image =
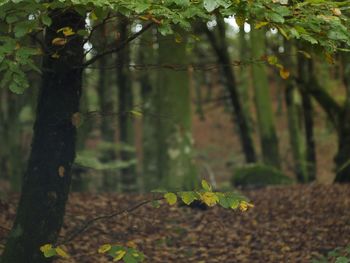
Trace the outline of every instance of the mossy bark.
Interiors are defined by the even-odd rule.
[[[193,161],[192,136],[191,127],[191,106],[188,73],[185,71],[178,71],[164,67],[157,72],[157,82],[152,94],[151,102],[154,106],[153,118],[149,118],[155,128],[153,135],[155,138],[155,155],[147,157],[145,165],[146,169],[152,168],[155,172],[151,181],[146,182],[146,190],[158,187],[166,187],[167,189],[180,188],[192,189],[197,183],[196,173]],[[183,34],[181,43],[176,43],[173,36],[158,36],[159,47],[158,52],[158,63],[161,65],[186,64],[186,43],[185,34]]]
[[[46,29],[45,42],[52,52],[58,51],[60,58],[52,58],[50,54],[46,54],[43,59],[43,71],[41,89],[38,102],[36,120],[34,126],[34,134],[31,152],[26,173],[24,175],[21,195],[14,224],[1,259],[1,263],[42,263],[51,262],[53,258],[44,258],[39,248],[45,243],[55,243],[62,225],[65,207],[68,196],[71,179],[70,171],[75,155],[76,128],[73,124],[72,116],[79,111],[79,99],[81,91],[81,82],[82,70],[81,66],[83,55],[83,41],[81,37],[77,36],[72,37],[63,48],[52,46],[52,40],[61,34],[56,32],[61,28],[69,26],[76,31],[84,28],[85,19],[72,10],[55,10],[50,13],[52,20],[52,25]]]
[[[270,97],[270,92],[266,67],[264,63],[254,62],[252,66],[252,73],[253,85],[255,93],[255,103],[256,107],[262,154],[264,163],[280,168],[280,159],[278,145],[278,140],[275,125],[274,116],[272,108],[272,101]],[[251,40],[252,59],[259,59],[266,54],[265,35],[265,31],[252,29],[250,34]]]

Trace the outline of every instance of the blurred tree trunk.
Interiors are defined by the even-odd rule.
[[[270,93],[267,72],[266,67],[263,63],[254,62],[252,66],[252,72],[253,84],[255,92],[255,100],[258,122],[262,154],[264,163],[280,168],[280,159],[278,147],[278,142],[275,125],[272,107],[272,101],[270,97]],[[266,54],[265,35],[265,31],[252,29],[250,34],[251,40],[252,59],[259,59]]]
[[[343,107],[341,112],[339,112],[339,121],[337,130],[338,134],[338,151],[335,157],[336,169],[336,175],[335,182],[343,182],[350,183],[350,55],[344,52],[341,56],[341,60],[343,71],[343,82],[346,89],[346,99]]]
[[[83,43],[82,37],[76,36],[68,41],[64,48],[52,46],[52,40],[58,36],[57,30],[68,26],[76,30],[84,29],[85,19],[72,10],[55,10],[51,12],[52,25],[46,29],[45,42],[47,46],[59,52],[60,58],[53,58],[48,53],[43,59],[43,68],[41,90],[39,97],[37,109],[37,117],[34,127],[34,135],[31,152],[27,169],[23,179],[22,193],[20,199],[14,224],[1,259],[1,263],[18,263],[29,262],[42,263],[52,262],[52,258],[48,259],[44,257],[39,249],[43,244],[56,242],[63,221],[64,211],[69,191],[71,179],[70,171],[75,155],[76,120],[78,112],[82,75]]]
[[[168,67],[163,67],[157,73],[157,82],[152,95],[152,103],[154,106],[154,117],[149,119],[153,124],[155,128],[153,136],[156,138],[156,144],[152,146],[156,148],[156,155],[150,156],[146,159],[146,167],[150,167],[155,168],[154,179],[151,181],[156,185],[146,185],[146,190],[160,186],[170,189],[179,188],[192,189],[197,183],[196,173],[193,161],[191,122],[191,105],[188,75],[187,71],[177,71]],[[158,52],[158,63],[161,65],[186,64],[186,40],[184,35],[181,36],[180,44],[175,42],[174,36],[163,36],[159,35],[158,38],[159,47]]]
[[[118,101],[119,111],[118,109],[119,117],[119,141],[122,145],[134,147],[134,133],[133,120],[130,114],[133,108],[133,94],[129,70],[130,54],[130,48],[126,48],[117,53],[116,63],[117,71]],[[138,185],[136,167],[134,165],[121,169],[121,188],[123,192],[134,192],[138,190]],[[124,42],[128,38],[129,26],[129,22],[127,18],[123,16],[119,16],[117,30],[120,37],[117,41]],[[136,158],[134,152],[126,149],[126,147],[122,147],[120,154],[121,161],[128,162]]]
[[[140,80],[142,101],[143,123],[142,122],[143,132],[143,175],[142,179],[143,189],[148,192],[157,187],[159,182],[157,177],[158,173],[157,154],[157,145],[158,139],[156,134],[157,132],[156,118],[160,118],[156,112],[156,105],[153,97],[155,92],[155,71],[146,67],[145,70],[140,72]],[[154,38],[154,34],[152,31],[148,31],[141,36],[139,54],[140,65],[155,64],[156,58],[155,50],[153,46]]]
[[[308,89],[307,85],[313,85],[312,80],[311,74],[313,74],[312,61],[305,58],[303,54],[298,54],[298,77],[300,81],[299,89],[302,97],[303,118],[305,131],[306,149],[307,174],[308,174],[307,181],[314,181],[316,178],[316,148],[314,135],[314,131],[313,110],[312,103],[310,95],[306,90]]]
[[[248,64],[247,64],[251,56],[250,53],[250,43],[246,38],[247,34],[244,30],[244,25],[239,28],[239,59],[242,63],[239,68],[239,83],[238,81],[239,92],[242,104],[242,110],[244,114],[248,124],[249,133],[253,135],[253,122],[251,114],[250,115],[251,108],[249,92],[250,88],[250,79],[249,68]]]
[[[303,137],[302,109],[302,105],[301,96],[297,87],[294,76],[296,75],[297,67],[295,56],[295,50],[290,41],[285,41],[284,43],[285,51],[286,55],[284,61],[285,67],[290,71],[292,76],[286,80],[286,85],[285,94],[287,110],[288,122],[289,133],[290,139],[290,146],[291,146],[294,164],[294,171],[296,175],[297,181],[303,183],[308,181],[308,172],[307,165],[305,141]]]
[[[217,23],[218,31],[216,36],[214,32],[209,30],[206,25],[207,24],[202,24],[202,27],[207,36],[212,47],[216,55],[224,73],[225,83],[235,115],[235,119],[237,124],[239,128],[239,133],[241,141],[243,151],[245,155],[246,162],[250,163],[252,162],[256,162],[256,156],[254,146],[251,135],[251,132],[249,128],[249,122],[242,106],[240,99],[236,81],[233,69],[231,63],[230,57],[226,40],[226,32],[225,23],[222,18],[217,18]]]

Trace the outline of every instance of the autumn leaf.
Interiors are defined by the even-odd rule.
[[[78,112],[77,112],[73,114],[71,120],[71,121],[74,127],[75,126],[77,129],[80,126],[81,122],[81,114]]]
[[[258,29],[263,27],[267,25],[268,23],[269,25],[269,22],[263,21],[259,22],[255,24],[255,29]]]
[[[219,200],[219,199],[215,193],[211,192],[206,192],[202,194],[201,195],[201,199],[206,205],[210,206],[210,207],[215,205]]]
[[[58,171],[58,173],[60,177],[64,177],[65,173],[65,169],[64,166],[59,166]]]
[[[164,197],[169,205],[174,205],[177,201],[177,196],[173,193],[166,193],[164,196]]]
[[[116,252],[116,256],[114,257],[113,261],[118,261],[120,260],[125,256],[126,252],[125,250],[120,250]]]
[[[113,247],[109,244],[105,244],[101,246],[100,246],[98,250],[99,251],[97,252],[102,254],[107,252]]]
[[[57,33],[62,32],[64,36],[71,36],[75,34],[75,33],[71,27],[64,27],[62,28],[58,30],[57,29]]]
[[[290,75],[290,73],[287,69],[283,68],[281,69],[280,69],[279,73],[281,77],[281,78],[286,79],[288,79]]]
[[[62,248],[58,247],[56,247],[55,250],[57,254],[58,255],[64,258],[69,258],[69,256]]]
[[[210,186],[206,180],[202,180],[201,182],[202,188],[206,191],[212,191],[212,187]]]
[[[67,43],[67,39],[63,38],[54,38],[52,41],[52,45],[57,46],[62,46],[66,44]]]

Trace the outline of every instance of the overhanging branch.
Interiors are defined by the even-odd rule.
[[[103,52],[98,54],[85,62],[85,63],[82,64],[83,69],[84,68],[92,64],[102,57],[110,54],[118,52],[124,48],[132,41],[149,29],[155,24],[153,22],[147,24],[139,31],[129,37],[124,41],[120,43],[117,47],[114,48]]]

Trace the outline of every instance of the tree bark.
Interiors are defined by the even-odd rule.
[[[116,62],[117,70],[118,99],[119,111],[119,142],[123,145],[134,147],[134,133],[133,120],[129,113],[133,108],[133,95],[132,86],[130,80],[129,64],[130,58],[130,52],[129,48],[126,48],[122,51],[117,53],[117,58]],[[138,189],[137,175],[135,166],[134,165],[121,169],[121,188],[123,192],[136,192]],[[122,43],[128,38],[129,20],[125,17],[120,15],[118,23],[118,30],[120,37],[119,41]],[[134,153],[128,150],[123,149],[123,146],[120,153],[121,160],[125,162],[129,162],[133,159],[136,158]]]
[[[20,199],[14,224],[1,259],[1,263],[38,263],[51,262],[52,258],[44,258],[39,248],[45,243],[55,243],[62,225],[65,207],[68,196],[71,179],[70,171],[75,155],[76,127],[76,119],[79,108],[79,99],[81,92],[81,88],[83,49],[83,42],[82,37],[75,35],[70,38],[66,45],[57,47],[52,45],[52,40],[57,37],[64,37],[57,32],[60,28],[71,27],[75,32],[84,28],[85,18],[80,16],[74,11],[65,9],[51,11],[52,25],[46,29],[45,38],[46,45],[51,49],[52,53],[47,55],[43,59],[42,72],[43,70],[41,89],[38,102],[36,120],[34,127],[34,134],[31,152],[27,169],[23,179],[22,193]],[[56,51],[60,58],[54,58],[50,56]]]
[[[280,168],[280,159],[278,146],[278,142],[271,103],[269,86],[266,69],[265,65],[255,62],[252,66],[252,72],[253,84],[255,92],[255,99],[258,121],[259,130],[262,153],[264,162],[267,164]],[[266,53],[265,38],[265,31],[252,29],[250,34],[251,38],[252,59],[259,59]]]

